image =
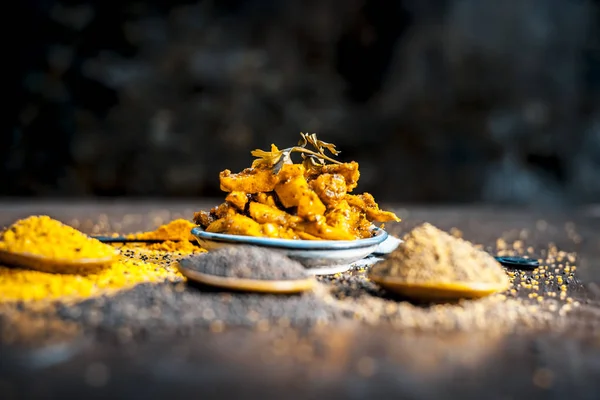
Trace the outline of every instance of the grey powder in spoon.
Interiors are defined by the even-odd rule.
[[[301,264],[275,251],[252,246],[228,246],[223,248],[203,254],[186,257],[179,262],[183,268],[214,276],[260,280],[293,280],[304,279],[310,276]]]

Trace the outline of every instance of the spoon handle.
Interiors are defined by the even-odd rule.
[[[534,269],[538,267],[539,263],[537,260],[533,259],[518,257],[506,257],[496,256],[495,259],[501,264],[508,267],[518,268],[525,269]]]
[[[91,236],[91,237],[100,241],[104,243],[156,243],[163,242],[166,240],[156,239],[132,239],[122,236],[115,236],[117,237],[109,236],[103,236],[99,235],[97,236]]]

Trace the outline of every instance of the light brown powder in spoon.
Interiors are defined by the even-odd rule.
[[[374,275],[399,279],[408,283],[432,284],[439,283],[475,283],[508,284],[508,277],[499,263],[489,254],[476,248],[472,243],[453,236],[428,223],[425,223],[415,228],[403,237],[404,242],[385,260],[373,266],[371,273]]]

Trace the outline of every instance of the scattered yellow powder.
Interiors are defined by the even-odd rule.
[[[162,252],[177,253],[184,255],[201,252],[206,252],[206,250],[192,242],[186,240],[180,241],[173,241],[169,240],[164,242],[152,243],[128,243],[116,248],[122,249],[145,250]]]
[[[59,299],[63,300],[84,298],[113,292],[120,289],[126,289],[145,282],[152,282],[175,281],[181,279],[181,275],[169,265],[161,265],[157,263],[142,261],[121,257],[118,261],[106,268],[96,273],[84,275],[74,275],[55,274],[18,268],[11,268],[0,266],[0,303],[16,301],[26,301],[50,299]]]
[[[197,245],[192,242],[188,241],[164,241],[166,242],[155,243],[149,244],[147,247],[149,250],[171,252],[175,252],[183,254],[189,254],[199,252],[206,252],[206,250]]]
[[[33,255],[68,261],[77,261],[85,259],[95,259],[112,257],[116,255],[114,248],[88,236],[73,228],[47,216],[31,216],[17,221],[0,234],[0,251],[15,253],[28,253]]]
[[[134,239],[164,240],[177,241],[181,241],[186,240],[195,242],[195,238],[189,231],[196,226],[193,222],[183,219],[177,219],[159,227],[153,231],[127,235],[127,238]]]
[[[426,223],[415,228],[404,237],[404,242],[385,260],[372,267],[372,271],[374,275],[386,276],[403,279],[408,283],[446,283],[469,282],[502,284],[509,285],[509,279],[500,264],[489,254],[477,248],[471,243],[442,231],[430,224]]]

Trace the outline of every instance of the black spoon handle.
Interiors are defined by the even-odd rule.
[[[156,243],[163,242],[166,240],[156,239],[132,239],[121,236],[114,237],[110,236],[90,236],[104,243]]]
[[[494,258],[501,264],[508,267],[518,268],[525,269],[534,269],[540,266],[537,260],[533,259],[518,257],[502,257],[498,256]]]

